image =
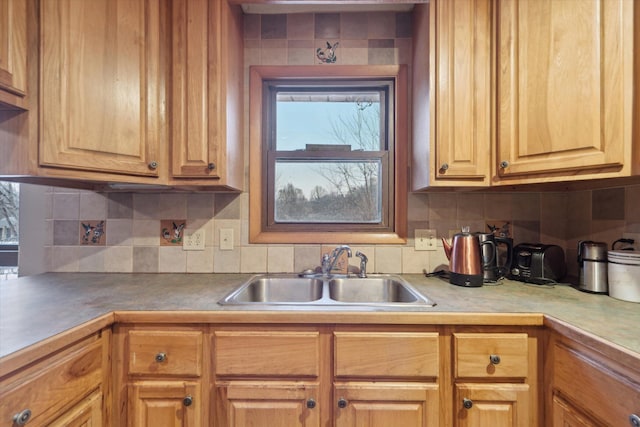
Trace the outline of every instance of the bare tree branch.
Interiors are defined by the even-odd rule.
[[[18,196],[18,184],[7,182],[0,182],[0,220],[4,220],[9,230],[9,236],[13,236],[17,237],[18,233],[18,206],[19,201]]]

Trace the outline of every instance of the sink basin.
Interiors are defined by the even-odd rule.
[[[300,277],[292,275],[258,275],[253,277],[219,301],[220,305],[285,305],[366,306],[435,306],[434,302],[414,289],[410,284],[400,277],[389,275],[371,275],[366,278],[339,276],[324,277],[315,275],[311,277]]]
[[[329,294],[331,299],[341,302],[354,303],[415,303],[419,301],[421,296],[404,282],[394,278],[384,277],[369,277],[355,279],[347,278],[333,279],[329,281]]]
[[[318,279],[314,279],[295,277],[278,277],[256,276],[223,299],[220,303],[236,303],[240,304],[245,303],[301,303],[308,302],[320,299],[323,293],[323,281]]]

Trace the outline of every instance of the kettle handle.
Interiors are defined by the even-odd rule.
[[[503,277],[507,275],[510,271],[513,260],[513,240],[510,238],[495,237],[496,244],[500,243],[504,243],[507,247],[507,258],[504,265],[499,267],[499,275]],[[497,255],[497,249],[496,251],[496,257]]]
[[[486,262],[482,264],[483,269],[490,268],[495,261],[496,259],[497,250],[496,249],[496,245],[494,241],[487,240],[479,243],[481,244],[479,245],[489,245],[493,247],[492,256],[492,258]]]

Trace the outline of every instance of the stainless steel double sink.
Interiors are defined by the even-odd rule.
[[[297,275],[255,275],[217,303],[224,305],[327,305],[342,306],[351,305],[374,306],[434,306],[435,303],[415,289],[401,277],[390,275],[370,275],[365,278],[346,276],[325,276],[316,275],[309,277],[301,277]]]

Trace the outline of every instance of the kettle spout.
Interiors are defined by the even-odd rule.
[[[447,241],[445,238],[442,238],[443,247],[444,247],[445,254],[448,260],[452,259],[451,258],[452,247]]]

